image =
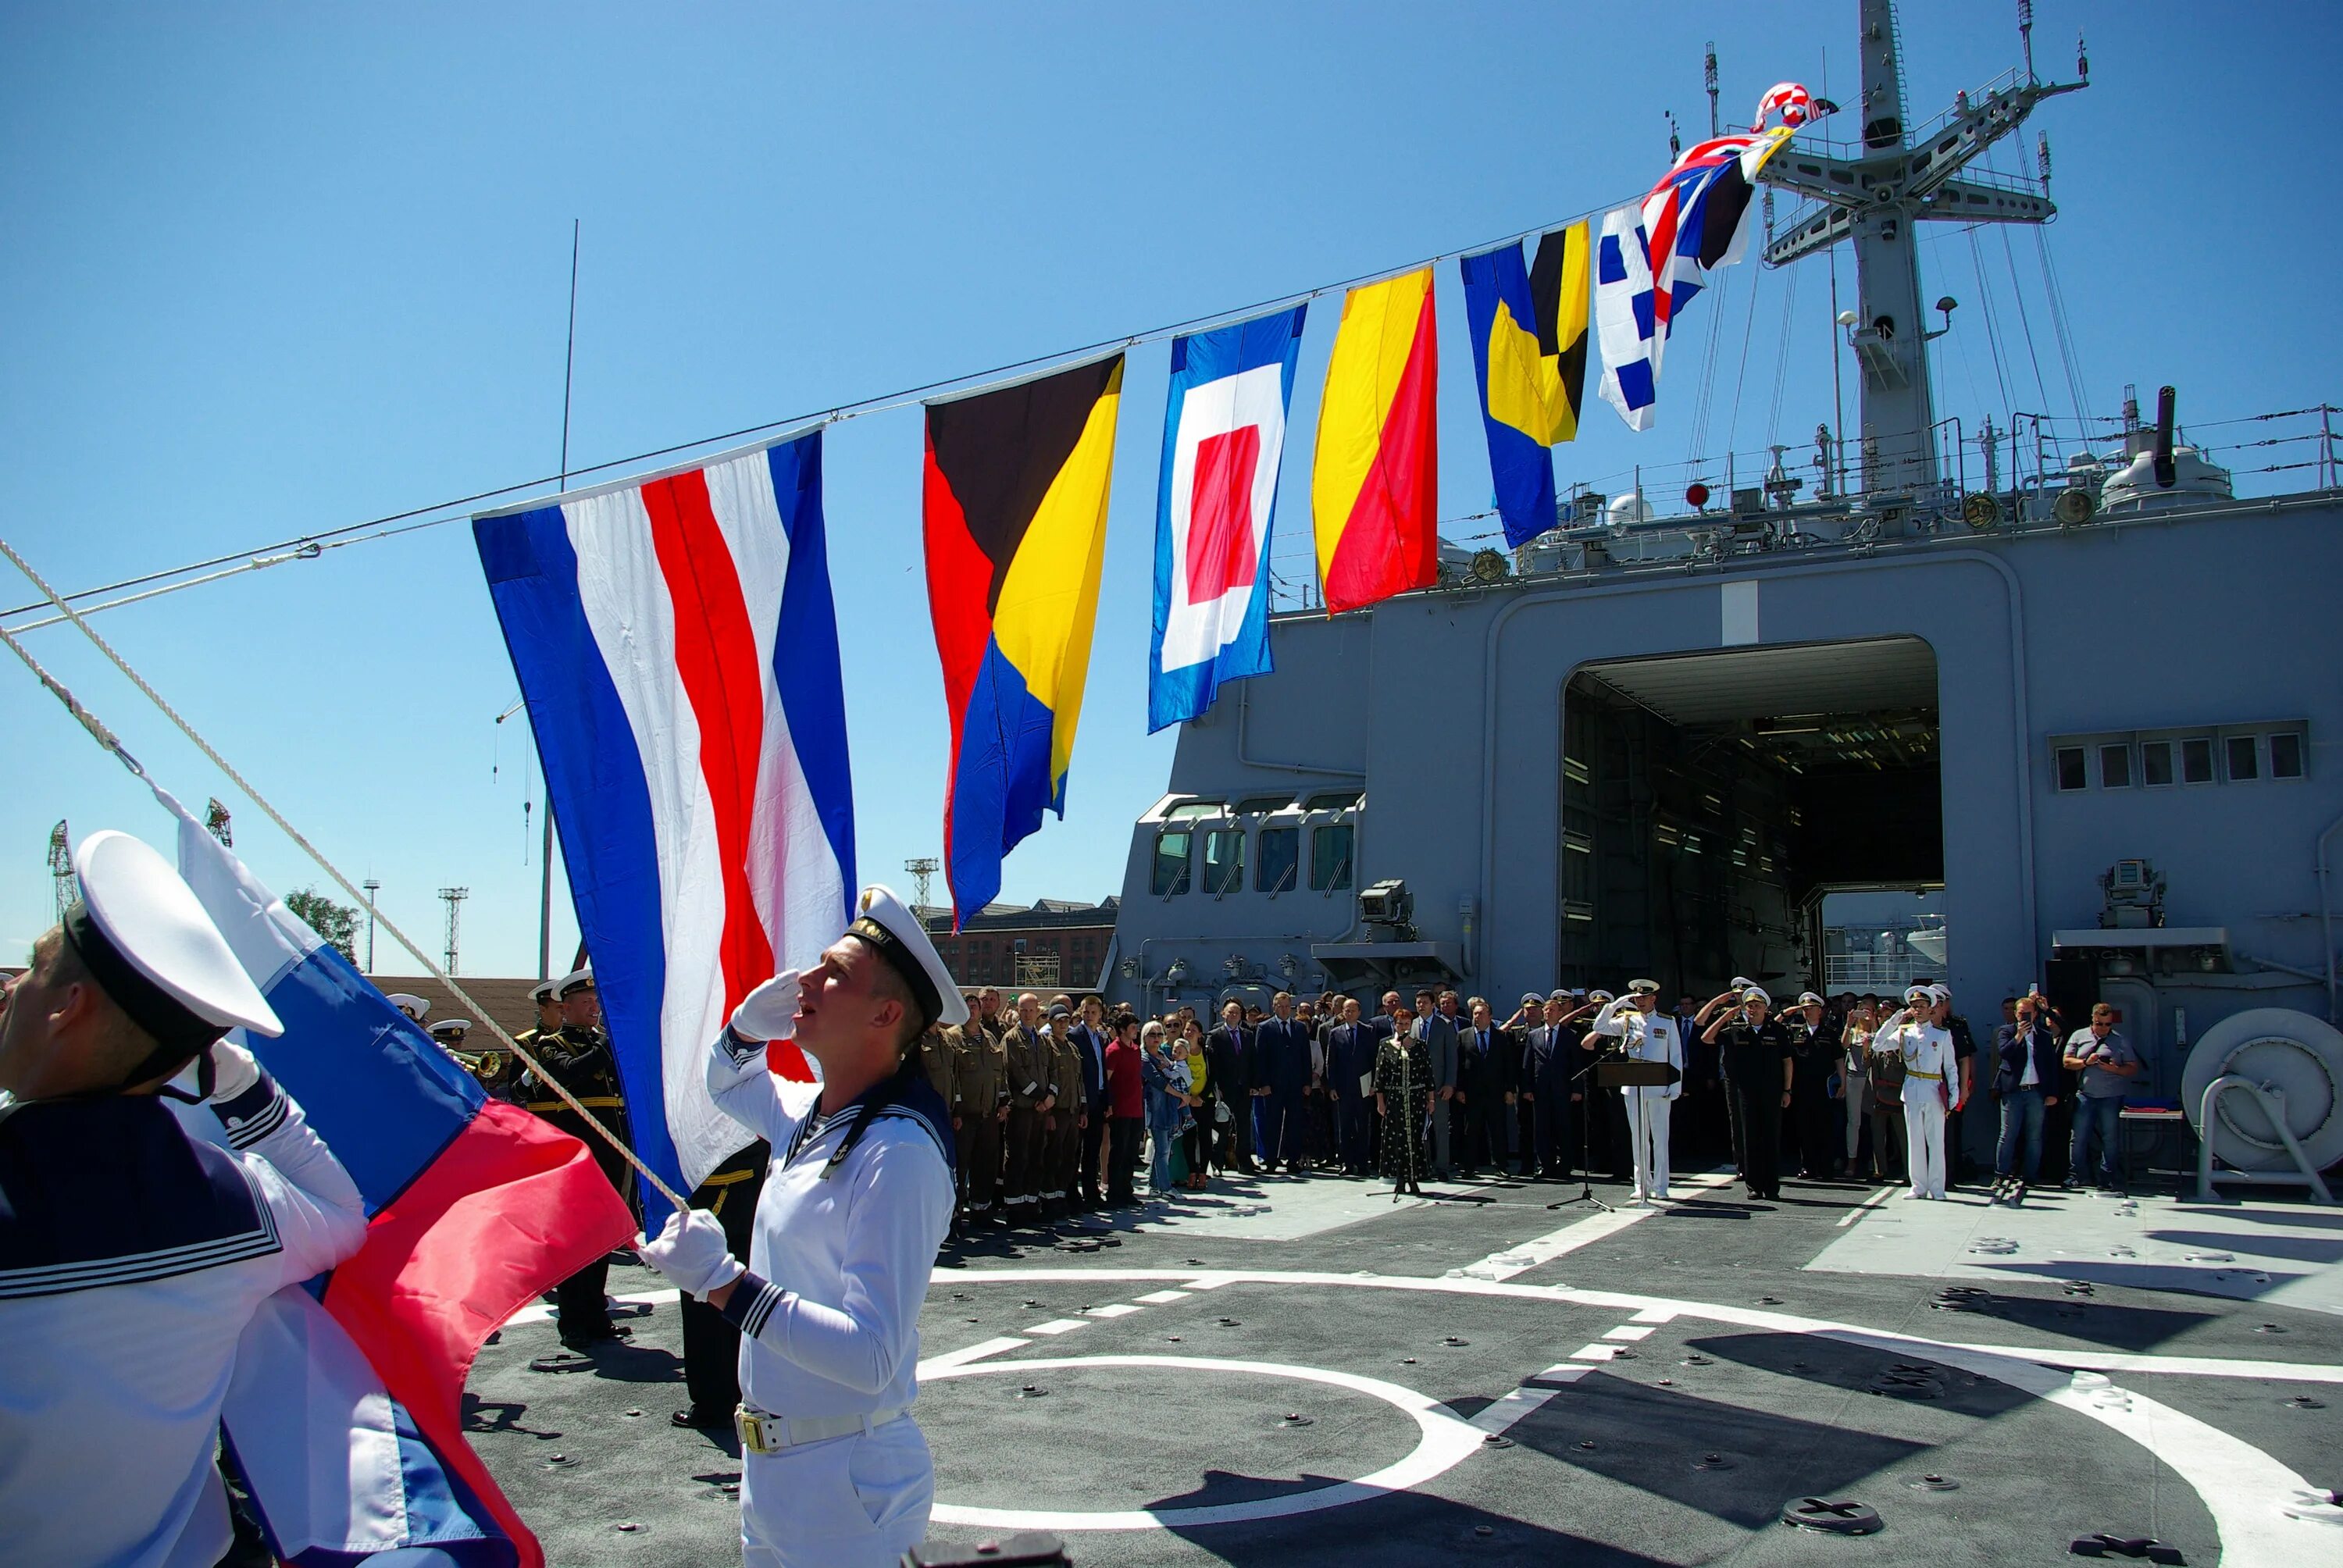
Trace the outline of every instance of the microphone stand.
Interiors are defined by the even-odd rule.
[[[1591,1059],[1573,1078],[1573,1082],[1586,1085],[1580,1092],[1582,1146],[1582,1191],[1580,1194],[1547,1204],[1548,1211],[1583,1203],[1604,1211],[1615,1211],[1615,1207],[1596,1197],[1591,1189],[1591,1131],[1594,1103],[1591,1096],[1601,1091],[1591,1081],[1596,1053],[1588,1053]]]

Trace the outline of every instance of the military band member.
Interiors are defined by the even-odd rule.
[[[741,1513],[744,1568],[890,1568],[926,1534],[933,1497],[933,1461],[910,1411],[917,1392],[918,1320],[954,1202],[950,1117],[910,1052],[930,1023],[962,1024],[968,1010],[919,921],[890,890],[864,889],[858,917],[809,972],[779,974],[746,997],[710,1048],[707,1083],[720,1110],[773,1145],[746,1268],[731,1252],[715,1217],[697,1211],[673,1216],[657,1241],[638,1242],[645,1259],[681,1289],[708,1296],[744,1334]],[[765,1070],[768,1041],[791,1037],[820,1070],[820,1085],[784,1081]]]
[[[536,1010],[536,1023],[533,1028],[515,1036],[516,1042],[524,1047],[532,1046],[536,1040],[558,1032],[561,1025],[561,1004],[553,993],[558,980],[548,980],[530,989],[529,998]]]
[[[1669,1065],[1679,1074],[1677,1081],[1664,1086],[1625,1086],[1619,1091],[1627,1119],[1637,1201],[1645,1202],[1670,1198],[1669,1130],[1672,1102],[1681,1094],[1684,1046],[1674,1017],[1657,1010],[1657,981],[1641,978],[1629,981],[1629,996],[1615,1000],[1599,990],[1590,995],[1602,1003],[1590,1034],[1616,1040],[1625,1060]]]
[[[545,1069],[606,1128],[622,1141],[629,1136],[617,1066],[602,1020],[590,964],[562,978],[553,989],[563,1020],[556,1035],[539,1040],[534,1053]],[[573,1352],[629,1335],[610,1321],[606,1292],[608,1261],[607,1253],[560,1283],[556,1292],[557,1324],[561,1342]],[[525,1108],[584,1142],[612,1185],[624,1197],[629,1192],[631,1171],[620,1154],[530,1071],[521,1079]]]
[[[958,1094],[956,1127],[968,1221],[971,1227],[989,1227],[1003,1222],[1002,1189],[1004,1131],[1010,1107],[1007,1050],[999,1030],[984,1018],[974,1018],[960,1030],[965,1052],[956,1086]]]
[[[1054,1054],[1040,1030],[1040,1003],[1037,996],[1028,992],[1018,998],[1016,1020],[1004,1030],[1011,1108],[1005,1129],[1006,1154],[1004,1215],[1010,1226],[1032,1224],[1039,1220],[1041,1161],[1049,1118],[1056,1103]]]
[[[1071,1007],[1061,1001],[1051,1006],[1049,1036],[1059,1102],[1051,1114],[1053,1124],[1047,1140],[1047,1190],[1044,1194],[1044,1214],[1053,1219],[1070,1214],[1079,1198],[1081,1142],[1088,1128],[1091,1111],[1081,1048],[1073,1036],[1074,1022]]]
[[[242,1334],[265,1300],[351,1257],[367,1236],[359,1191],[290,1099],[241,1047],[221,1041],[230,1028],[275,1038],[283,1027],[189,889],[155,849],[111,830],[86,838],[73,855],[80,898],[33,947],[29,969],[5,990],[0,1010],[0,1559],[22,1564],[215,1564],[231,1549],[229,1512],[216,1456],[219,1420]],[[193,1062],[193,1091],[172,1081]]]
[[[421,1025],[429,1013],[429,1004],[424,998],[408,993],[387,993],[386,1000],[412,1021]]]
[[[434,1021],[427,1030],[433,1040],[478,1081],[492,1098],[508,1101],[512,1096],[513,1061],[505,1052],[493,1047],[478,1052],[465,1050],[465,1042],[473,1024],[469,1019],[452,1018]]]
[[[689,1405],[670,1414],[671,1424],[683,1428],[721,1431],[731,1427],[740,1397],[739,1372],[740,1337],[739,1329],[707,1300],[685,1292],[679,1305]],[[728,1251],[736,1256],[750,1249],[760,1185],[770,1159],[770,1146],[760,1138],[721,1162],[690,1195],[691,1208],[712,1214],[720,1224]]]

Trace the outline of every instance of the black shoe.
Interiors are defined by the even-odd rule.
[[[2071,1176],[2061,1181],[2060,1186],[2061,1190],[2066,1191],[2080,1191],[2084,1190],[2084,1183],[2077,1179]]]
[[[598,1326],[590,1326],[573,1331],[559,1331],[559,1341],[566,1348],[575,1351],[582,1351],[595,1344],[627,1341],[632,1337],[629,1329],[605,1322]]]
[[[671,1412],[670,1424],[679,1428],[696,1430],[729,1429],[733,1423],[731,1415],[728,1412],[719,1412],[705,1410],[696,1404]]]

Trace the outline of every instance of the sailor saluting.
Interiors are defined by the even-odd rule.
[[[925,1536],[933,1498],[932,1459],[910,1411],[916,1392],[917,1321],[955,1203],[950,1114],[921,1072],[915,1045],[930,1025],[965,1023],[969,1009],[916,917],[889,889],[864,889],[857,918],[804,976],[785,970],[747,995],[710,1049],[707,1083],[720,1110],[772,1146],[747,1266],[729,1255],[718,1218],[699,1210],[673,1216],[657,1241],[638,1240],[644,1259],[682,1290],[706,1299],[741,1329],[742,1535],[745,1568],[889,1568]],[[791,1037],[817,1068],[820,1085],[789,1083],[766,1070],[766,1042]]]
[[[359,1191],[295,1104],[242,1048],[221,1040],[233,1027],[275,1038],[282,1025],[189,890],[160,855],[138,839],[109,830],[87,838],[73,856],[81,900],[38,941],[0,1013],[0,1543],[12,1563],[210,1566],[230,1548],[230,1522],[215,1454],[217,1424],[240,1335],[260,1302],[350,1257],[366,1238]],[[213,1107],[183,1128],[172,1100],[198,1104]],[[170,1081],[195,1062],[196,1094]]]

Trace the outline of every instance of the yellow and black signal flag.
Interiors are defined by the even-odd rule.
[[[1583,221],[1541,236],[1534,259],[1525,269],[1519,242],[1461,259],[1495,497],[1510,546],[1519,545],[1555,526],[1555,495],[1549,447],[1575,438],[1585,376],[1590,284],[1588,222]]]

